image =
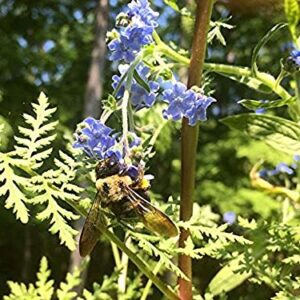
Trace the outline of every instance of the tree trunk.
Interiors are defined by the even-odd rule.
[[[91,59],[91,63],[88,75],[88,78],[85,95],[84,113],[84,117],[91,116],[96,118],[100,116],[101,106],[101,99],[103,91],[103,75],[105,64],[106,44],[105,40],[106,36],[108,21],[108,0],[99,0],[96,12],[95,40],[94,45],[92,52]]]
[[[103,75],[105,63],[106,44],[105,40],[106,36],[108,20],[108,0],[99,0],[98,3],[95,14],[95,38],[91,56],[91,62],[88,74],[88,78],[86,87],[83,112],[83,117],[91,116],[95,118],[99,118],[101,111],[101,99],[103,91]],[[71,254],[69,267],[69,271],[72,272],[75,268],[80,266],[81,258],[77,249]],[[81,273],[81,284],[76,289],[77,293],[81,293],[85,284],[87,273],[87,268]],[[75,222],[75,228],[80,231],[85,221],[81,219]],[[79,241],[79,235],[76,240]]]

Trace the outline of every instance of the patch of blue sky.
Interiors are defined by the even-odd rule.
[[[48,40],[44,42],[43,46],[43,50],[46,52],[48,52],[56,46],[56,43],[52,40]]]
[[[43,72],[41,75],[41,79],[43,83],[47,83],[50,82],[50,76],[48,72]]]
[[[75,10],[73,14],[74,18],[80,23],[84,22],[83,14],[82,11],[78,10]]]
[[[17,41],[22,48],[26,48],[28,45],[28,43],[26,39],[22,37],[18,37],[17,40]]]

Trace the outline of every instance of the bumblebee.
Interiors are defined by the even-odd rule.
[[[135,176],[130,176],[128,171],[115,158],[107,158],[99,162],[96,167],[96,186],[97,192],[96,197],[89,212],[82,230],[79,242],[79,252],[82,257],[90,254],[96,244],[100,234],[97,224],[101,223],[105,224],[106,220],[103,214],[101,214],[101,208],[107,209],[111,212],[118,218],[125,221],[129,218],[136,217],[143,222],[147,229],[156,233],[161,236],[168,237],[173,237],[178,235],[178,229],[171,219],[164,213],[150,203],[150,199],[147,192],[150,188],[150,183],[144,176],[143,168],[138,167]]]

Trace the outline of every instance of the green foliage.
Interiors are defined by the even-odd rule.
[[[287,105],[289,105],[295,103],[296,99],[296,98],[293,97],[289,99],[268,100],[260,100],[244,99],[239,101],[239,105],[240,104],[247,108],[251,110],[254,110],[262,108],[268,109],[273,108],[281,107]]]
[[[232,80],[245,85],[254,90],[258,91],[262,93],[271,93],[272,90],[271,89],[264,81],[254,76],[246,76],[242,73],[244,72],[238,72],[238,68],[236,71],[237,72],[232,72],[231,74],[227,74],[227,73],[221,71],[220,73],[219,71],[217,72],[221,74],[226,77],[227,77]]]
[[[251,68],[252,72],[256,77],[257,75],[258,68],[257,66],[258,54],[261,49],[274,35],[275,34],[286,26],[286,24],[277,24],[272,28],[270,29],[266,35],[262,38],[260,40],[255,47],[252,54],[251,61]]]
[[[284,0],[284,5],[285,13],[288,23],[291,34],[295,44],[297,45],[298,44],[299,46],[299,40],[297,36],[297,26],[299,21],[300,15],[299,4],[297,0]]]
[[[44,256],[41,260],[40,265],[39,271],[37,274],[37,280],[35,284],[31,284],[27,287],[24,283],[19,284],[14,282],[9,281],[8,284],[11,290],[11,294],[8,296],[4,296],[4,300],[17,300],[22,299],[27,300],[31,299],[38,300],[48,300],[52,299],[52,297],[54,290],[53,285],[54,281],[49,279],[51,271],[48,268],[48,264],[47,260]]]
[[[209,294],[213,296],[215,296],[219,295],[223,293],[227,293],[241,284],[251,276],[251,272],[245,272],[241,273],[237,272],[240,266],[242,257],[241,256],[234,259],[224,266],[214,277],[210,282],[207,289]]]
[[[6,119],[4,119],[1,115],[0,117],[0,150],[5,150],[9,144],[10,139],[13,133],[12,130],[11,126],[9,124]]]
[[[29,222],[29,212],[28,205],[32,204],[38,206],[40,211],[36,216],[38,220],[43,221],[50,219],[51,226],[49,230],[52,234],[58,234],[62,244],[64,244],[71,250],[75,249],[76,245],[74,237],[77,233],[66,221],[75,220],[79,217],[61,206],[58,201],[72,202],[78,198],[77,194],[82,190],[72,183],[76,175],[75,169],[77,164],[71,157],[60,151],[60,159],[54,159],[53,169],[44,170],[45,161],[50,155],[53,149],[49,146],[54,140],[56,135],[52,133],[58,122],[50,120],[56,108],[49,108],[49,103],[45,95],[42,92],[37,103],[32,103],[34,115],[24,114],[24,117],[27,127],[19,127],[19,131],[22,136],[16,137],[16,141],[15,150],[7,153],[0,153],[0,181],[2,184],[0,188],[0,195],[6,196],[5,205],[6,209],[12,209],[18,219],[23,223]]]
[[[222,34],[222,28],[230,30],[231,28],[232,30],[234,26],[227,23],[229,19],[226,20],[215,21],[211,21],[210,23],[210,27],[211,27],[208,33],[207,39],[207,43],[211,43],[214,39],[216,39],[224,46],[226,46],[226,41],[223,35]]]
[[[294,122],[279,117],[268,115],[244,114],[224,118],[223,122],[230,127],[241,131],[253,138],[263,140],[269,145],[275,149],[293,155],[300,152],[300,145],[299,141],[300,137],[300,128],[298,124]]]
[[[91,292],[86,289],[83,290],[82,297],[73,289],[81,283],[81,274],[84,269],[84,267],[80,269],[76,269],[71,273],[67,273],[64,281],[60,283],[57,289],[54,288],[54,280],[50,279],[51,272],[48,266],[48,262],[45,256],[41,259],[39,271],[37,274],[37,280],[35,284],[30,283],[27,288],[24,283],[18,283],[10,281],[8,283],[11,292],[8,296],[4,296],[4,300],[46,300],[56,299],[61,300],[81,299],[82,300],[95,300],[97,299],[110,300],[114,299],[113,295],[117,290],[117,286],[116,282],[118,277],[116,272],[109,277],[105,276],[101,285],[96,283],[93,286],[93,292]],[[128,292],[131,296],[121,298],[124,300],[127,299],[138,299],[134,297],[130,298],[133,295],[133,290],[128,290]],[[135,283],[130,287],[132,288],[137,283]]]

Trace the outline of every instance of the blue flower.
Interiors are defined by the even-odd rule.
[[[156,99],[159,88],[159,84],[154,81],[148,80],[149,74],[150,76],[149,70],[150,69],[141,63],[137,66],[136,70],[139,75],[144,81],[148,83],[150,89],[150,93],[143,87],[137,83],[135,79],[133,79],[131,89],[131,98],[132,104],[137,110],[146,107],[151,107],[154,103]],[[122,76],[128,69],[129,65],[119,65],[119,69],[121,76],[114,75],[112,78],[113,82],[112,87],[115,89],[118,85]],[[123,83],[116,96],[119,98],[123,96],[124,92],[124,85]]]
[[[128,5],[129,9],[127,12],[127,15],[129,19],[127,26],[121,26],[119,33],[119,37],[111,41],[108,45],[108,47],[111,52],[109,59],[113,61],[118,61],[122,60],[128,63],[132,62],[143,46],[152,43],[153,40],[152,36],[154,29],[157,25],[156,21],[158,14],[151,9],[147,0],[138,0],[132,2]]]
[[[266,178],[268,177],[269,173],[270,172],[266,169],[263,169],[259,171],[259,177],[267,179]]]
[[[206,121],[206,110],[213,102],[217,102],[214,98],[206,96],[191,89],[188,90],[184,84],[179,82],[175,82],[168,88],[164,91],[162,96],[164,101],[170,105],[163,112],[163,116],[168,119],[172,119],[176,121],[182,119],[180,118],[185,117],[188,119],[189,125],[193,126],[199,121]]]
[[[284,63],[284,70],[290,73],[292,73],[296,72],[300,70],[300,51],[295,49],[296,50],[291,51],[290,56],[287,57]]]
[[[300,160],[300,155],[299,154],[295,154],[294,157],[293,157],[296,162],[299,162]]]
[[[140,0],[136,1],[133,1],[127,5],[129,9],[127,12],[128,15],[131,19],[136,18],[140,18],[142,22],[146,25],[153,27],[157,27],[158,23],[157,25],[156,19],[157,19],[159,14],[151,9],[148,1],[146,0]]]
[[[291,53],[291,57],[296,65],[299,66],[300,66],[300,51],[298,50],[293,50]]]
[[[234,224],[236,220],[236,216],[235,212],[232,211],[228,211],[224,213],[223,216],[223,221],[226,223],[230,225]]]
[[[116,137],[112,133],[113,130],[99,121],[90,117],[85,119],[78,129],[74,135],[76,140],[73,144],[73,147],[76,148],[82,149],[87,155],[96,159],[103,159],[114,155],[121,160],[122,154],[115,146],[117,145]]]
[[[194,91],[190,90],[189,91],[189,95],[185,100],[183,104],[184,104],[184,115],[189,121],[189,125],[194,126],[199,121],[203,121],[207,120],[206,112],[208,107],[214,102],[216,102],[215,98],[209,97],[208,97],[199,93],[195,93]]]
[[[128,135],[129,141],[129,146],[130,148],[137,147],[141,144],[141,138],[140,138],[133,132],[129,132],[129,137]]]
[[[261,115],[259,114],[264,114],[266,111],[266,109],[264,108],[258,108],[260,109],[256,109],[255,112],[256,114]]]
[[[291,168],[285,163],[282,162],[277,165],[275,171],[276,169],[279,174],[279,172],[283,173],[286,173],[290,175],[292,175],[294,172],[295,171]]]

